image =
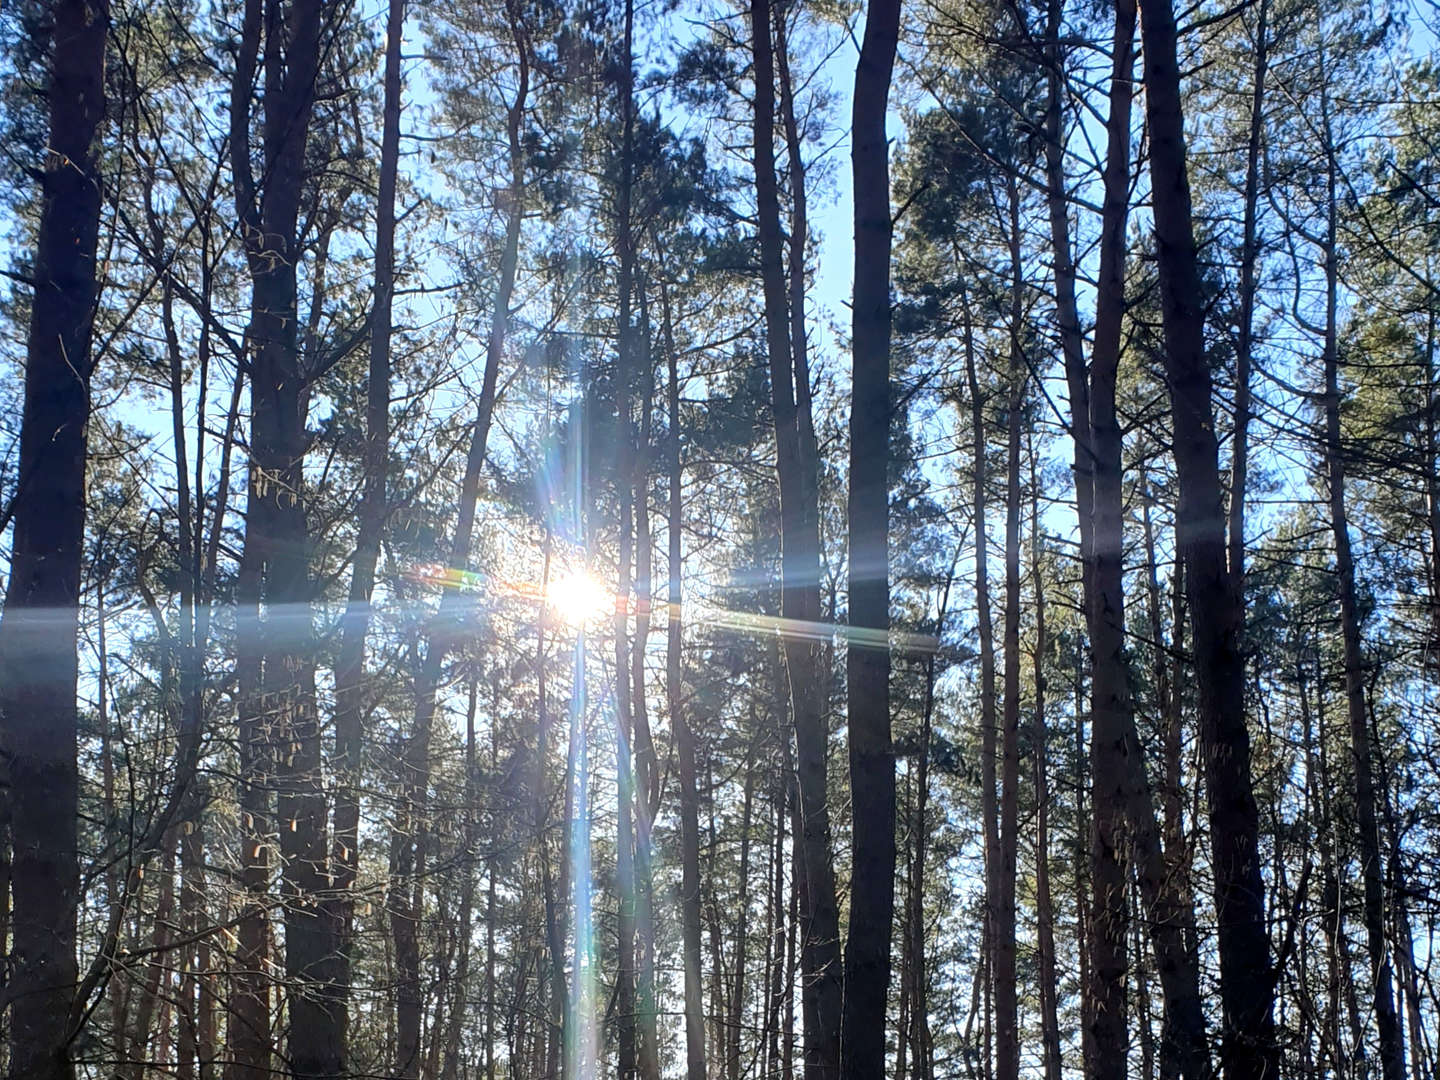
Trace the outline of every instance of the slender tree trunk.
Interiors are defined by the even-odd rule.
[[[636,778],[636,890],[638,957],[637,972],[637,1063],[642,1080],[659,1080],[660,1061],[655,970],[655,930],[652,861],[652,825],[658,809],[660,778],[649,715],[645,669],[652,605],[653,552],[649,503],[654,374],[650,345],[651,338],[646,288],[643,279],[640,284],[641,327],[636,359],[642,384],[639,450],[634,463],[634,499],[636,532],[635,637],[631,654],[632,698],[635,735],[634,752]]]
[[[616,746],[617,820],[616,853],[618,949],[616,1001],[618,1080],[632,1080],[637,1075],[636,986],[636,893],[634,812],[636,800],[633,759],[633,703],[630,670],[629,611],[633,554],[634,431],[632,390],[638,364],[632,308],[635,271],[635,240],[632,217],[635,116],[633,54],[634,2],[627,0],[624,6],[624,35],[619,88],[622,129],[618,182],[615,188],[617,276],[617,352],[615,364],[616,427],[614,472],[618,510],[618,568],[613,628],[617,741]]]
[[[1070,406],[1071,435],[1074,443],[1073,472],[1081,552],[1091,549],[1092,505],[1091,449],[1089,431],[1089,391],[1084,352],[1084,340],[1076,299],[1076,274],[1069,227],[1070,201],[1066,184],[1063,109],[1068,82],[1060,40],[1064,0],[1047,0],[1045,51],[1047,95],[1044,125],[1047,208],[1050,231],[1056,314]],[[1118,44],[1128,12],[1129,33],[1133,37],[1133,2],[1127,0],[1116,6],[1116,64],[1130,61],[1129,37],[1123,55]],[[1089,561],[1082,558],[1081,567],[1084,589],[1089,595]],[[1120,120],[1114,109],[1116,93],[1112,75],[1112,125]],[[1124,98],[1128,171],[1128,96]]]
[[[998,877],[996,903],[993,983],[996,1003],[997,1080],[1018,1080],[1020,1063],[1017,969],[1016,964],[1016,880],[1018,871],[1020,662],[1020,474],[1022,414],[1027,377],[1021,342],[1024,312],[1024,285],[1020,228],[1020,202],[1018,182],[1012,174],[1007,180],[1011,269],[1010,296],[1010,346],[1006,430],[1007,436],[1004,623],[1003,632],[1003,713],[1000,758],[1001,784]]]
[[[782,1058],[782,1010],[786,1007],[784,997],[787,947],[785,885],[785,843],[789,778],[784,769],[777,772],[772,793],[772,834],[768,926],[770,933],[768,959],[764,1033],[766,1038],[764,1053],[764,1067],[760,1074],[762,1080],[779,1080]],[[785,759],[789,759],[788,744],[783,728],[776,724],[781,739],[786,741]]]
[[[1174,14],[1171,0],[1140,0],[1145,58],[1146,111],[1150,141],[1150,169],[1167,371],[1172,408],[1175,458],[1180,484],[1176,529],[1178,551],[1185,562],[1194,640],[1202,747],[1205,759],[1215,885],[1223,1024],[1222,1057],[1227,1080],[1261,1080],[1278,1075],[1280,1064],[1273,1017],[1274,980],[1259,856],[1259,816],[1251,779],[1250,741],[1245,714],[1242,644],[1243,604],[1227,565],[1212,381],[1205,346],[1204,306],[1192,221]]]
[[[341,940],[334,963],[341,1009],[348,1009],[354,936],[354,895],[359,856],[360,789],[363,764],[363,733],[366,710],[365,669],[366,643],[371,625],[371,603],[381,540],[386,518],[390,395],[390,352],[395,274],[395,203],[398,168],[402,85],[400,65],[405,16],[405,0],[389,0],[386,30],[383,119],[376,221],[372,323],[367,387],[363,490],[347,608],[341,625],[341,641],[335,669],[336,802],[334,815],[333,896],[328,902],[338,923]],[[348,1011],[340,1014],[346,1058],[348,1064]]]
[[[252,290],[249,334],[251,379],[250,469],[245,532],[242,633],[257,635],[241,645],[242,740],[251,746],[248,773],[253,867],[247,863],[253,905],[269,882],[262,852],[273,843],[280,856],[285,930],[285,971],[290,989],[288,1057],[296,1077],[331,1077],[341,1071],[341,1033],[331,960],[339,943],[332,914],[314,901],[328,885],[327,812],[320,761],[320,732],[315,698],[308,518],[303,472],[308,392],[301,367],[298,334],[298,266],[303,254],[298,228],[325,10],[316,0],[301,0],[280,15],[278,0],[268,0],[264,14],[263,193],[251,177],[249,114],[261,37],[260,3],[247,3],[231,103],[231,165]],[[259,993],[266,942],[262,915],[254,910],[242,925],[240,962],[247,970],[237,1051],[232,1055],[237,1077],[258,1076],[269,1066],[268,1011]],[[266,787],[276,790],[274,833],[266,830]],[[255,618],[262,601],[267,614],[262,623]]]
[[[179,934],[186,942],[180,949],[179,993],[177,1014],[178,1029],[176,1073],[178,1080],[195,1080],[197,1060],[203,1057],[199,1044],[200,1014],[204,1007],[204,981],[208,950],[201,931],[207,916],[204,906],[204,852],[203,837],[198,813],[195,818],[181,823],[180,864],[181,886],[179,908]]]
[[[980,658],[981,697],[980,704],[981,744],[981,804],[985,878],[985,917],[982,928],[982,950],[987,971],[992,970],[991,963],[998,935],[1000,852],[997,797],[997,732],[994,639],[988,578],[988,554],[986,433],[974,342],[974,328],[970,323],[967,303],[964,333],[967,378],[970,397],[973,456],[972,494],[975,535],[975,597]],[[990,981],[986,979],[986,1003],[990,1001]],[[989,1069],[988,1050],[984,1058]]]
[[[109,16],[107,0],[58,0],[52,11],[47,154],[40,180],[40,221],[36,244],[8,584],[0,626],[0,746],[7,760],[12,946],[9,952],[9,1076],[16,1080],[65,1080],[73,1074],[69,1048],[77,978],[76,943],[80,880],[77,840],[79,789],[77,758],[77,637],[85,511],[86,430],[90,413],[91,344],[97,297],[95,266],[100,214],[99,133],[104,114],[104,58]]]
[[[808,385],[795,364],[786,289],[774,154],[775,77],[769,0],[752,0],[749,11],[755,79],[753,144],[758,229],[781,510],[782,566],[782,618],[794,629],[783,638],[796,736],[802,825],[800,839],[805,872],[805,906],[801,916],[805,1062],[806,1080],[834,1080],[839,1069],[842,986],[837,906],[831,861],[826,759],[828,743],[821,683],[820,646],[803,628],[820,620],[817,468],[808,403]]]
[[[666,661],[667,703],[674,737],[679,789],[681,840],[681,912],[687,1080],[706,1080],[705,1036],[701,968],[701,894],[699,848],[699,801],[696,772],[696,741],[685,704],[683,677],[683,491],[682,426],[677,352],[673,336],[673,321],[667,282],[662,274],[660,285],[662,309],[662,334],[667,366],[668,463],[667,588],[668,611]]]
[[[755,776],[753,743],[746,757],[740,828],[740,857],[737,878],[739,885],[736,903],[736,920],[733,934],[734,954],[730,1007],[726,1025],[726,1072],[730,1080],[742,1080],[742,1035],[745,1013],[750,904],[749,886]],[[755,724],[752,712],[751,739],[755,738]]]
[[[1386,933],[1385,865],[1380,842],[1371,742],[1365,688],[1366,670],[1353,554],[1349,532],[1340,410],[1338,315],[1339,272],[1337,166],[1330,122],[1328,89],[1322,89],[1322,109],[1327,167],[1327,218],[1323,249],[1326,286],[1326,318],[1323,350],[1324,372],[1324,459],[1329,517],[1335,551],[1335,575],[1339,596],[1345,691],[1355,789],[1355,819],[1360,847],[1364,917],[1383,1080],[1405,1080],[1404,1032],[1395,1005],[1390,947]]]
[[[1239,291],[1238,336],[1236,354],[1234,421],[1228,517],[1228,562],[1238,596],[1244,597],[1245,518],[1248,469],[1248,437],[1251,414],[1251,374],[1254,330],[1254,312],[1257,290],[1256,274],[1259,261],[1258,209],[1260,190],[1260,161],[1264,132],[1264,106],[1268,59],[1267,29],[1269,0],[1259,0],[1255,39],[1249,131],[1247,138]]]
[[[462,814],[462,832],[464,847],[460,864],[463,874],[457,932],[459,937],[454,975],[454,999],[444,1038],[441,1080],[456,1080],[460,1072],[460,1042],[468,1007],[471,926],[474,912],[476,850],[480,837],[478,766],[476,743],[477,678],[473,672],[468,681],[466,714],[465,775]],[[487,930],[490,924],[487,909]]]
[[[453,648],[455,634],[463,619],[458,582],[470,560],[481,478],[488,445],[518,263],[520,234],[524,216],[525,184],[522,127],[529,90],[529,52],[521,23],[513,8],[506,7],[517,55],[517,89],[506,118],[511,173],[506,210],[506,229],[498,267],[498,281],[491,312],[485,365],[479,401],[469,444],[449,562],[459,576],[446,571],[439,576],[444,586],[438,611],[426,631],[427,644],[415,685],[415,714],[401,765],[403,798],[392,838],[392,886],[388,903],[397,967],[395,1064],[402,1077],[412,1078],[419,1073],[422,1000],[417,939],[423,915],[423,867],[425,859],[425,810],[430,773],[430,743],[444,663]]]
[[[260,691],[259,558],[248,552],[242,558],[236,585],[237,699],[240,777],[239,806],[241,845],[241,909],[238,920],[233,975],[227,992],[226,1053],[226,1080],[268,1080],[272,1057],[269,976],[269,923],[265,898],[270,884],[271,804],[265,779],[270,769],[271,750],[263,726],[259,699]]]
[[[150,1044],[156,1007],[162,991],[162,981],[168,970],[167,954],[173,915],[175,854],[174,844],[167,841],[164,859],[160,868],[160,878],[149,944],[152,954],[135,1008],[135,1020],[127,1040],[123,1032],[117,1034],[125,1048],[121,1054],[122,1075],[127,1075],[133,1080],[142,1080],[150,1060],[164,1061],[164,1056],[157,1053],[152,1057]]]
[[[1087,1064],[1093,1080],[1119,1080],[1127,1075],[1128,1034],[1125,981],[1130,962],[1127,939],[1128,910],[1123,827],[1128,814],[1125,736],[1133,724],[1124,654],[1123,593],[1123,523],[1119,476],[1121,447],[1113,400],[1124,309],[1125,226],[1127,221],[1135,7],[1127,1],[1116,6],[1101,245],[1102,259],[1096,306],[1096,325],[1090,384],[1087,388],[1088,417],[1073,422],[1088,440],[1092,516],[1090,549],[1084,552],[1087,624],[1091,645],[1092,693],[1090,760],[1092,814],[1088,951],[1090,964],[1083,1033],[1088,1042]],[[1105,462],[1113,472],[1102,476],[1102,440]]]
[[[1054,925],[1054,910],[1050,881],[1049,832],[1050,795],[1048,769],[1048,747],[1046,659],[1049,648],[1045,582],[1041,559],[1037,455],[1032,438],[1030,448],[1030,533],[1032,590],[1034,594],[1035,636],[1033,659],[1034,702],[1030,734],[1032,748],[1036,813],[1034,846],[1035,858],[1035,914],[1042,1049],[1045,1080],[1061,1080],[1062,1063],[1058,1009],[1058,982]]]
[[[495,1047],[497,1043],[496,973],[497,955],[496,940],[497,918],[497,871],[495,855],[491,853],[486,860],[487,883],[485,918],[485,1049],[484,1054],[486,1080],[496,1080],[496,1062]],[[491,742],[490,767],[493,776],[499,771],[499,741],[496,721],[499,703],[497,694],[490,716]],[[468,961],[469,918],[460,923],[461,933],[465,936],[464,955]],[[512,1051],[509,1059],[514,1062],[519,1056]],[[523,1001],[523,994],[517,993],[514,1000]],[[462,993],[465,984],[462,979]],[[470,725],[473,730],[473,718]]]
[[[849,933],[846,952],[840,1076],[858,1080],[883,1075],[886,1059],[886,1010],[890,980],[896,853],[895,831],[896,799],[890,709],[888,478],[891,415],[890,360],[891,316],[890,281],[892,218],[890,203],[886,113],[899,30],[900,0],[874,0],[868,5],[852,103],[852,157],[855,239],[848,527],[849,636],[847,654],[850,781],[852,797],[852,864]]]

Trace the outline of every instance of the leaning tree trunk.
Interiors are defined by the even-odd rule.
[[[886,112],[898,36],[900,0],[870,0],[856,73],[852,112],[852,152],[855,236],[848,523],[849,636],[847,655],[849,755],[852,802],[852,864],[849,931],[845,950],[840,1075],[856,1080],[883,1075],[886,1061],[886,1009],[891,970],[891,945],[894,902],[896,790],[889,693],[888,449],[892,408],[890,381],[892,211],[890,206]]]
[[[91,341],[97,298],[95,267],[102,185],[98,175],[99,129],[104,113],[104,56],[109,14],[107,0],[60,0],[53,7],[48,149],[41,179],[41,206],[28,339],[9,580],[0,627],[0,734],[8,761],[11,913],[9,1060],[9,1075],[16,1080],[62,1080],[73,1075],[69,1048],[77,973],[75,949],[80,885],[77,836],[79,806],[77,682],[77,636],[85,510],[86,430],[90,413]]]
[[[1185,563],[1199,696],[1201,740],[1205,760],[1215,886],[1223,1030],[1222,1054],[1227,1080],[1264,1080],[1277,1075],[1280,1065],[1273,1015],[1274,982],[1259,853],[1259,816],[1251,779],[1250,742],[1245,716],[1241,597],[1228,567],[1211,372],[1205,350],[1204,300],[1193,228],[1177,52],[1177,32],[1172,0],[1140,0],[1145,58],[1146,109],[1151,151],[1151,182],[1167,372],[1172,407],[1174,452],[1180,487],[1176,527],[1178,553]]]

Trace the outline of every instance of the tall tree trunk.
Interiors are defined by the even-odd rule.
[[[991,963],[996,945],[999,904],[1000,842],[997,799],[997,750],[996,681],[993,628],[988,577],[988,556],[986,431],[974,340],[974,332],[967,300],[965,311],[964,343],[971,416],[973,465],[972,492],[975,539],[975,597],[980,659],[981,789],[982,830],[985,873],[985,916],[982,927],[982,952],[986,971],[994,970]],[[985,989],[987,1008],[990,1000],[990,982],[987,977]],[[988,1051],[984,1059],[989,1070]]]
[[[1123,436],[1119,426],[1116,401],[1124,297],[1125,227],[1129,179],[1129,79],[1133,57],[1126,49],[1125,86],[1112,92],[1117,114],[1126,116],[1123,133],[1118,123],[1111,127],[1106,173],[1106,234],[1102,242],[1102,265],[1091,382],[1091,436],[1094,452],[1095,510],[1091,625],[1095,649],[1095,725],[1091,739],[1102,746],[1123,786],[1129,842],[1139,894],[1144,903],[1166,1015],[1161,1057],[1167,1070],[1198,1080],[1212,1075],[1196,957],[1188,950],[1184,930],[1194,922],[1181,882],[1174,879],[1166,863],[1142,747],[1135,722],[1130,670],[1125,654]],[[1133,40],[1133,14],[1125,17],[1127,42]]]
[[[740,827],[740,853],[737,877],[736,919],[733,934],[734,954],[729,1013],[726,1019],[726,1074],[729,1080],[742,1080],[742,1035],[745,1014],[750,904],[749,886],[755,776],[753,744],[756,726],[752,710],[751,747],[746,756]]]
[[[263,23],[262,190],[251,174],[250,106],[262,35],[261,3],[247,2],[231,101],[231,165],[252,290],[248,335],[251,376],[250,464],[242,574],[245,617],[239,630],[254,638],[241,644],[242,741],[250,746],[246,782],[252,848],[246,863],[253,906],[267,883],[266,848],[275,843],[281,862],[289,1007],[288,1058],[296,1077],[333,1076],[343,1067],[332,960],[339,942],[332,915],[314,902],[328,885],[327,810],[320,760],[320,734],[315,698],[308,518],[303,472],[308,394],[300,359],[297,325],[298,266],[303,253],[298,227],[325,9],[317,0],[300,0],[283,8],[278,0],[265,0]],[[239,960],[246,971],[234,1066],[238,1077],[264,1075],[269,1059],[268,1013],[260,993],[266,933],[261,912],[252,909],[241,928]],[[276,841],[267,827],[266,787],[276,790]],[[261,601],[268,616],[256,619]]]
[[[397,1037],[394,1061],[403,1078],[417,1076],[420,1063],[421,986],[416,938],[423,915],[424,818],[430,772],[430,744],[443,668],[464,618],[459,583],[470,560],[481,479],[495,407],[499,368],[503,357],[518,261],[526,191],[522,129],[529,89],[529,50],[519,14],[507,4],[507,15],[517,54],[517,89],[507,112],[506,125],[511,176],[506,201],[506,225],[490,319],[484,373],[463,476],[457,517],[448,566],[459,573],[442,572],[443,591],[437,613],[426,630],[427,645],[415,683],[415,714],[401,764],[403,798],[392,838],[392,862],[395,871],[388,905],[399,971],[396,998]]]
[[[1004,557],[1005,579],[1003,642],[1003,712],[1000,755],[1001,784],[998,876],[996,902],[993,982],[996,1001],[996,1074],[999,1080],[1018,1080],[1020,1060],[1017,971],[1016,966],[1016,880],[1018,871],[1020,662],[1020,471],[1022,412],[1027,378],[1022,342],[1024,310],[1024,282],[1018,181],[1013,174],[1007,177],[1011,271],[1007,417],[1006,516]]]
[[[457,925],[459,938],[453,980],[455,985],[454,998],[444,1037],[444,1051],[441,1080],[456,1080],[460,1072],[460,1042],[468,1007],[470,944],[476,885],[475,878],[475,860],[480,831],[477,749],[476,745],[477,677],[473,672],[468,681],[466,714],[465,775],[462,814],[463,855],[460,861],[463,874],[459,913]],[[489,912],[487,908],[487,929],[489,925]]]
[[[392,313],[395,288],[395,206],[398,166],[402,83],[400,71],[406,0],[389,0],[386,29],[383,117],[376,222],[372,323],[366,398],[364,482],[347,607],[341,626],[341,641],[334,674],[337,790],[334,815],[333,896],[327,901],[339,926],[340,942],[335,961],[337,986],[344,1051],[348,1065],[348,1006],[351,993],[355,903],[352,892],[358,874],[364,718],[367,712],[365,674],[366,644],[371,625],[371,601],[387,507]]]
[[[634,723],[630,657],[629,622],[633,556],[634,428],[632,393],[638,362],[632,304],[636,258],[632,208],[635,142],[634,57],[633,49],[634,1],[626,0],[624,7],[624,31],[619,80],[619,108],[622,125],[618,181],[615,190],[616,305],[617,348],[614,381],[616,404],[614,475],[618,516],[616,603],[613,618],[617,807],[616,864],[618,948],[616,997],[618,1080],[633,1080],[637,1073],[636,984],[636,924],[637,920],[634,811],[636,800],[633,748]]]
[[[1151,152],[1150,169],[1168,383],[1172,407],[1175,457],[1180,485],[1176,527],[1177,548],[1186,565],[1199,696],[1201,739],[1205,759],[1215,885],[1223,1024],[1222,1057],[1227,1080],[1260,1080],[1277,1075],[1280,1064],[1273,1017],[1274,983],[1259,854],[1259,816],[1251,779],[1250,742],[1245,713],[1242,643],[1243,601],[1228,570],[1211,374],[1205,350],[1205,318],[1191,210],[1174,14],[1171,0],[1140,0],[1145,61],[1146,109]]]
[[[1133,725],[1124,655],[1123,594],[1123,521],[1120,497],[1120,434],[1114,414],[1113,396],[1124,310],[1125,225],[1127,221],[1135,6],[1127,0],[1116,6],[1107,138],[1100,268],[1090,384],[1084,390],[1089,414],[1072,422],[1087,441],[1091,508],[1090,547],[1083,552],[1086,614],[1092,672],[1090,745],[1092,812],[1088,949],[1089,967],[1083,1028],[1091,1080],[1119,1080],[1127,1075],[1128,1033],[1125,982],[1130,960],[1127,947],[1128,897],[1124,825],[1128,812],[1125,735]],[[1105,428],[1112,474],[1102,477],[1101,425]]]
[[[41,201],[31,300],[9,578],[0,625],[0,747],[7,762],[12,945],[9,954],[9,1075],[16,1080],[65,1080],[73,1074],[69,1050],[78,971],[75,952],[80,883],[77,837],[79,802],[77,751],[78,622],[85,513],[86,430],[90,414],[91,344],[97,297],[95,270],[101,199],[99,130],[104,114],[104,56],[109,17],[107,0],[57,0],[50,12],[49,136],[40,184]]]
[[[785,278],[774,155],[775,80],[770,0],[751,0],[749,15],[754,63],[754,164],[761,268],[781,510],[782,570],[782,617],[791,629],[783,639],[796,737],[801,808],[800,842],[805,873],[805,905],[801,915],[805,1064],[806,1080],[833,1080],[838,1075],[842,997],[838,910],[831,861],[827,779],[828,736],[821,685],[820,646],[803,628],[820,620],[819,568],[818,465],[807,431],[813,431],[808,408],[808,387],[795,365]]]
[[[636,793],[635,797],[637,965],[637,1066],[642,1080],[659,1080],[660,1058],[655,970],[655,931],[652,859],[652,828],[659,801],[660,773],[649,716],[646,679],[646,656],[650,627],[653,586],[653,551],[649,504],[654,376],[647,294],[643,278],[639,286],[641,325],[636,360],[644,364],[637,373],[643,385],[640,407],[639,449],[634,460],[633,481],[636,535],[635,636],[631,654],[632,700]]]
[[[1089,431],[1089,392],[1084,351],[1084,340],[1076,298],[1076,272],[1069,228],[1070,201],[1066,182],[1064,113],[1067,79],[1060,39],[1064,0],[1047,0],[1045,55],[1047,93],[1044,123],[1047,209],[1050,232],[1056,315],[1070,407],[1071,432],[1074,445],[1072,465],[1081,553],[1091,548],[1092,502],[1091,449]],[[1134,6],[1126,0],[1116,7],[1116,65],[1130,62],[1129,42],[1133,36]],[[1082,584],[1088,596],[1090,568],[1087,560],[1081,559]],[[1117,44],[1128,21],[1130,36],[1123,54]],[[1116,90],[1112,75],[1112,126],[1120,121],[1114,110]],[[1124,111],[1128,167],[1128,95]]]
[[[1050,877],[1048,741],[1046,660],[1049,648],[1045,581],[1041,558],[1037,453],[1032,439],[1029,447],[1031,496],[1030,500],[1031,574],[1034,597],[1035,633],[1033,660],[1034,701],[1030,734],[1032,747],[1035,800],[1035,914],[1042,1050],[1045,1080],[1061,1080],[1062,1058],[1058,1012],[1059,984],[1057,970],[1053,904]]]
[[[1254,329],[1254,312],[1257,290],[1256,274],[1259,262],[1258,209],[1260,190],[1260,161],[1264,130],[1264,106],[1268,59],[1267,29],[1269,0],[1259,0],[1254,49],[1251,104],[1247,142],[1239,290],[1238,336],[1236,354],[1234,416],[1228,521],[1228,562],[1238,596],[1244,597],[1245,518],[1248,469],[1248,439],[1251,410],[1251,375]]]
[[[683,678],[683,492],[682,427],[678,365],[668,287],[662,271],[660,286],[662,309],[662,339],[666,354],[668,435],[667,570],[667,620],[666,673],[667,702],[675,746],[679,791],[681,839],[681,916],[687,1080],[706,1080],[705,1038],[701,968],[701,895],[699,849],[699,800],[697,784],[695,734],[686,711]]]
[[[1383,1080],[1405,1080],[1404,1034],[1395,1005],[1390,948],[1386,933],[1385,863],[1381,847],[1365,684],[1367,666],[1362,641],[1360,612],[1345,493],[1345,467],[1340,414],[1339,329],[1338,163],[1330,119],[1328,87],[1321,87],[1321,101],[1326,160],[1326,230],[1323,240],[1326,315],[1323,350],[1324,378],[1324,459],[1329,517],[1335,552],[1335,576],[1339,594],[1345,694],[1355,788],[1355,819],[1360,847],[1364,917]],[[1324,52],[1319,61],[1324,72]]]
[[[847,649],[849,752],[852,801],[852,865],[849,932],[845,952],[841,1076],[855,1080],[883,1075],[886,1057],[886,1010],[890,980],[896,850],[895,762],[891,743],[889,620],[888,470],[892,397],[890,385],[891,300],[890,283],[892,216],[890,203],[886,114],[899,28],[900,0],[874,0],[868,5],[852,103],[852,159],[855,239],[848,526],[849,635]]]

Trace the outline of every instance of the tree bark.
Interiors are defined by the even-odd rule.
[[[80,885],[77,830],[79,808],[77,683],[77,637],[86,498],[86,431],[91,409],[92,335],[97,300],[96,261],[102,189],[99,134],[105,111],[104,63],[109,11],[107,0],[60,0],[52,8],[47,152],[40,181],[40,214],[29,325],[9,579],[0,626],[0,747],[6,760],[11,851],[9,882],[13,904],[10,915],[8,1064],[12,1080],[66,1080],[73,1075],[69,1046],[78,969],[75,952]]]
[[[679,791],[681,839],[681,915],[687,1080],[706,1080],[705,1036],[701,971],[701,895],[699,849],[699,802],[696,768],[696,740],[685,705],[683,678],[683,482],[682,429],[678,364],[668,286],[662,272],[659,288],[662,306],[662,340],[666,352],[668,433],[667,618],[666,677],[667,701],[675,745]]]
[[[890,379],[891,302],[890,281],[892,218],[890,203],[886,112],[899,28],[900,0],[870,0],[852,98],[852,161],[855,237],[848,524],[849,635],[847,649],[847,680],[850,782],[852,798],[852,864],[849,929],[844,958],[844,991],[839,1074],[850,1080],[865,1080],[884,1074],[894,906],[896,788],[890,713],[888,470],[892,399]]]
[[[987,971],[991,970],[998,933],[1000,850],[997,793],[997,749],[996,682],[993,629],[988,574],[988,556],[986,432],[974,341],[974,332],[967,301],[964,343],[971,416],[973,465],[972,482],[973,517],[975,533],[975,600],[980,659],[981,789],[982,830],[985,873],[985,916],[982,927],[982,952]],[[989,983],[987,979],[986,1002],[990,1000]]]
[[[1145,58],[1146,109],[1151,151],[1150,169],[1167,373],[1172,407],[1175,458],[1180,484],[1176,529],[1178,551],[1185,562],[1198,685],[1201,740],[1205,759],[1215,885],[1223,1024],[1222,1057],[1227,1080],[1260,1080],[1277,1075],[1280,1064],[1273,1017],[1274,982],[1258,847],[1259,817],[1251,779],[1250,740],[1246,723],[1242,645],[1243,603],[1228,569],[1211,373],[1205,350],[1205,316],[1192,219],[1174,13],[1171,0],[1140,0]]]
[[[1324,459],[1329,519],[1335,551],[1335,577],[1339,594],[1345,694],[1355,789],[1355,819],[1360,847],[1363,905],[1380,1061],[1384,1080],[1405,1080],[1405,1056],[1403,1030],[1395,1003],[1390,947],[1386,932],[1385,864],[1380,841],[1375,778],[1365,687],[1366,670],[1353,551],[1349,534],[1344,453],[1340,416],[1339,327],[1338,164],[1330,120],[1328,88],[1322,86],[1321,99],[1326,161],[1326,230],[1323,244],[1326,316],[1323,347],[1324,385]],[[1318,62],[1324,72],[1324,53]]]
[[[1006,410],[1005,583],[1003,639],[1003,711],[1000,754],[1000,804],[999,859],[996,899],[993,983],[996,1003],[996,1075],[999,1080],[1018,1080],[1020,1061],[1017,970],[1016,965],[1016,879],[1018,870],[1020,662],[1020,470],[1022,414],[1027,374],[1022,342],[1025,286],[1023,272],[1019,188],[1013,174],[1006,181],[1009,216],[1009,244],[1011,262],[1008,382]]]
[[[1251,412],[1251,375],[1254,329],[1254,313],[1257,290],[1256,274],[1259,261],[1258,208],[1260,189],[1260,161],[1264,130],[1264,106],[1268,59],[1267,29],[1269,0],[1259,0],[1253,64],[1251,104],[1246,150],[1246,166],[1240,263],[1238,330],[1228,523],[1228,562],[1238,596],[1244,596],[1246,490],[1248,481],[1248,437]]]
[[[367,712],[365,674],[366,644],[372,621],[371,602],[381,541],[387,514],[392,313],[395,288],[395,204],[398,168],[402,82],[400,69],[406,0],[389,0],[386,29],[383,114],[376,221],[373,300],[366,405],[363,489],[350,587],[335,672],[336,801],[334,814],[333,895],[328,901],[341,936],[334,963],[339,1001],[343,1053],[348,1064],[348,1008],[351,991],[355,900],[352,892],[358,874],[364,720]]]
[[[749,16],[754,64],[754,159],[758,231],[781,512],[782,568],[782,617],[792,629],[783,639],[795,728],[801,808],[800,840],[806,883],[804,908],[801,914],[805,1080],[836,1080],[839,1068],[842,985],[837,906],[831,861],[827,774],[828,734],[821,691],[820,646],[803,628],[820,621],[818,489],[818,463],[805,433],[813,429],[808,408],[808,388],[795,365],[789,322],[774,154],[774,74],[770,0],[751,0]]]
[[[263,970],[268,938],[260,905],[268,884],[269,847],[277,848],[281,863],[289,1010],[288,1058],[296,1077],[333,1077],[343,1066],[332,960],[339,943],[332,913],[313,902],[328,885],[327,810],[320,764],[320,733],[315,699],[308,519],[303,473],[308,393],[301,366],[297,326],[298,267],[303,251],[298,225],[325,10],[317,1],[250,0],[246,6],[231,101],[231,166],[252,291],[248,332],[251,406],[250,461],[241,588],[240,657],[242,765],[245,771],[242,811],[250,827],[245,871],[252,909],[241,926],[239,960],[242,967],[241,1013],[232,1024],[232,1063],[237,1079],[264,1075],[270,1063],[269,1020]],[[257,186],[251,171],[250,107],[263,39],[262,185]],[[268,820],[269,787],[277,792],[274,823]]]
[[[1031,570],[1035,618],[1035,639],[1033,657],[1034,700],[1031,729],[1035,799],[1035,908],[1042,1050],[1045,1080],[1062,1080],[1062,1053],[1058,1015],[1058,984],[1053,904],[1050,876],[1048,741],[1046,660],[1049,647],[1045,580],[1040,555],[1039,491],[1036,450],[1031,439],[1030,452],[1031,500],[1030,504]]]

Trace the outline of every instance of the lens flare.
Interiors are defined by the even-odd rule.
[[[584,627],[603,615],[614,612],[614,596],[594,575],[582,569],[564,575],[548,583],[544,596],[546,607],[560,620],[573,627]]]

